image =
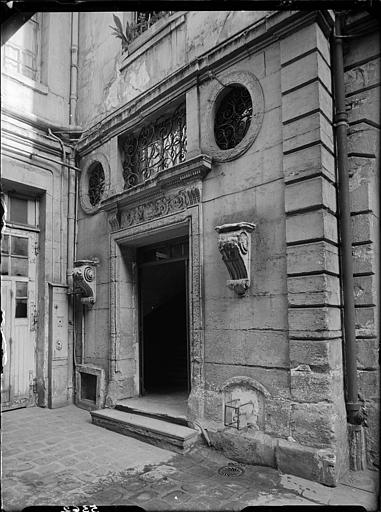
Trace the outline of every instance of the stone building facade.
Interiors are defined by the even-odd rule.
[[[125,32],[120,43],[109,27],[120,23],[109,13],[43,13],[49,44],[45,45],[47,76],[32,86],[10,73],[4,83],[4,142],[7,152],[3,165],[4,189],[8,196],[38,200],[40,214],[33,235],[39,238],[36,362],[30,388],[38,392],[40,406],[58,407],[74,400],[100,407],[114,407],[118,400],[156,391],[165,384],[166,392],[187,391],[189,420],[201,423],[213,445],[239,461],[267,465],[333,486],[352,464],[355,438],[369,467],[378,466],[379,364],[378,360],[379,248],[379,48],[378,29],[365,13],[348,14],[345,29],[362,35],[344,42],[345,90],[349,119],[348,144],[356,322],[357,370],[360,401],[367,419],[354,438],[347,426],[342,309],[342,277],[337,162],[334,128],[332,45],[334,13],[326,11],[289,12],[185,11],[165,13],[116,13]],[[29,111],[22,93],[13,95],[15,86],[30,92],[32,100]],[[52,42],[55,37],[65,42],[59,49]],[[11,218],[5,229],[11,237],[13,226]],[[58,50],[67,60],[53,59]]]

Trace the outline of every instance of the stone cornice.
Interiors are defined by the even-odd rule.
[[[151,114],[170,101],[174,100],[185,93],[192,85],[210,79],[208,74],[211,69],[216,70],[225,68],[247,57],[248,53],[256,52],[280,38],[286,37],[289,33],[299,29],[306,25],[317,21],[326,31],[332,20],[328,12],[322,11],[298,12],[276,11],[265,16],[250,26],[241,31],[179,69],[139,96],[116,110],[84,132],[77,144],[77,149],[80,154],[84,155],[135,125],[142,118]]]
[[[110,212],[128,207],[132,207],[140,204],[145,201],[152,200],[161,195],[164,190],[181,186],[185,186],[196,181],[202,181],[211,168],[211,158],[206,155],[199,155],[191,159],[185,161],[169,169],[162,171],[153,179],[105,199],[101,204],[101,209],[105,211]]]

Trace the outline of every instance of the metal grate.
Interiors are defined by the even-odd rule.
[[[244,473],[244,469],[241,467],[237,465],[229,464],[229,465],[221,467],[218,471],[219,474],[223,476],[233,477],[240,476]]]

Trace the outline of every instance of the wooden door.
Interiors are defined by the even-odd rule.
[[[36,347],[36,260],[38,233],[8,227],[3,235],[2,246],[2,288],[1,292],[3,316],[3,331],[5,343],[5,358],[1,385],[2,399],[2,408],[5,410],[34,404],[34,380],[36,376],[36,359],[35,355]]]

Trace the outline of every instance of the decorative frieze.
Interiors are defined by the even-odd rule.
[[[198,188],[194,188],[186,190],[181,190],[173,194],[167,195],[141,204],[135,207],[122,212],[121,219],[121,227],[125,228],[137,224],[179,211],[183,210],[200,202],[200,192]]]

